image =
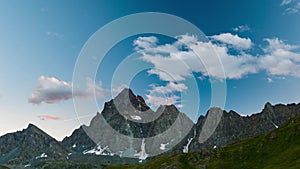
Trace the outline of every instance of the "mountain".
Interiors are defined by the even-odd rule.
[[[188,133],[190,128],[195,124],[183,113],[179,112],[174,105],[168,105],[160,106],[155,112],[148,107],[143,98],[134,94],[131,89],[125,89],[112,100],[105,103],[103,111],[95,116],[91,121],[90,126],[83,126],[74,132],[71,136],[64,139],[62,144],[72,150],[79,146],[83,154],[109,155],[110,156],[117,155],[121,157],[138,158],[141,160],[145,160],[149,156],[153,156],[165,152],[171,148],[160,149],[161,144],[165,142],[172,142],[170,147],[174,146],[180,142],[184,137],[182,133]],[[84,151],[81,147],[87,147]],[[97,144],[93,145],[90,140]],[[167,130],[171,131],[166,134]],[[142,145],[146,145],[143,149]]]
[[[196,124],[195,124],[182,113],[178,111],[174,105],[162,106],[155,112],[148,107],[141,96],[137,96],[129,89],[124,89],[121,93],[112,100],[106,103],[102,112],[97,114],[91,121],[90,126],[83,126],[73,132],[71,136],[64,139],[62,143],[69,149],[87,154],[104,155],[137,158],[144,160],[148,157],[164,154],[184,153],[210,149],[223,146],[248,138],[272,131],[293,117],[300,114],[300,104],[294,104],[282,105],[284,104],[273,105],[266,103],[264,109],[259,113],[248,116],[241,116],[232,110],[227,112],[218,108],[211,108],[205,116],[200,116]],[[208,119],[217,113],[220,114],[219,122],[214,131],[208,139],[203,142],[199,143],[199,139],[203,130],[205,122],[211,123]],[[166,131],[171,131],[169,135],[162,135]],[[135,156],[142,153],[147,156]],[[142,148],[143,142],[145,151],[142,152]],[[148,138],[156,138],[152,140]]]
[[[105,103],[104,107],[102,112],[95,115],[88,126],[84,125],[74,131],[69,137],[65,137],[61,143],[57,141],[41,130],[37,127],[31,124],[25,129],[14,133],[10,133],[0,137],[0,165],[12,166],[16,168],[54,168],[82,168],[103,168],[111,165],[126,164],[134,164],[151,160],[157,155],[196,152],[200,150],[210,150],[273,131],[295,116],[300,115],[300,104],[274,105],[267,103],[261,112],[248,116],[241,116],[232,110],[228,112],[215,107],[211,108],[205,116],[200,116],[195,125],[185,114],[181,112],[173,105],[162,105],[155,111],[151,110],[142,97],[133,93],[131,89],[125,89],[113,99]]]
[[[259,169],[264,168],[275,168],[294,169],[299,168],[300,164],[300,116],[296,116],[278,128],[277,128],[271,132],[259,135],[255,137],[240,141],[230,145],[223,147],[184,154],[169,155],[165,155],[158,157],[151,161],[138,165],[131,165],[113,166],[107,168],[116,169],[120,168],[125,169],[139,169],[146,168],[148,169],[165,168],[183,169],[188,168],[192,169],[195,168],[212,169],[227,168],[235,169],[248,168],[255,168]]]
[[[259,113],[248,116],[241,116],[237,113],[231,110],[230,112],[223,111],[220,121],[214,132],[205,142],[201,143],[198,141],[205,122],[209,113],[209,111],[206,116],[200,116],[195,126],[195,132],[191,131],[188,139],[183,141],[187,144],[187,140],[193,138],[190,144],[189,149],[191,151],[195,151],[209,149],[216,147],[220,147],[248,138],[256,136],[260,134],[269,132],[277,128],[286,122],[291,118],[300,115],[300,104],[290,104],[286,105],[280,104],[274,105],[274,106],[269,103],[266,103],[262,111]]]
[[[14,133],[10,133],[0,137],[0,164],[4,164],[16,165],[22,168],[26,166],[30,166],[33,164],[42,163],[46,160],[55,160],[64,159],[68,154],[68,152],[60,143],[37,127],[33,124],[29,124],[27,128],[22,130],[23,131],[18,131]]]

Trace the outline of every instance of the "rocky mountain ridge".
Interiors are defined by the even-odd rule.
[[[0,137],[0,164],[22,165],[23,167],[27,165],[30,166],[30,163],[38,163],[42,162],[46,159],[56,160],[63,159],[68,154],[68,150],[59,142],[44,132],[33,124],[29,124],[27,128],[22,130],[23,131],[18,131],[14,133],[9,133],[5,135]]]
[[[136,163],[141,160],[143,161],[152,156],[163,154],[185,153],[221,147],[241,140],[274,130],[291,118],[300,114],[300,104],[291,104],[285,105],[281,104],[273,105],[266,103],[262,111],[259,113],[248,116],[242,116],[233,111],[227,112],[217,108],[210,109],[205,116],[200,116],[195,124],[183,113],[179,112],[174,105],[160,106],[156,112],[150,109],[141,96],[137,96],[129,89],[124,89],[117,97],[106,103],[102,112],[97,114],[91,121],[89,127],[84,125],[74,131],[71,136],[64,138],[62,142],[59,142],[35,126],[31,124],[26,129],[14,133],[10,133],[0,137],[0,164],[19,165],[23,167],[38,166],[50,160],[65,160],[78,161],[98,164],[102,163],[106,165],[117,164]],[[199,139],[204,133],[205,123],[214,112],[220,112],[220,117],[219,122],[209,138],[200,144]]]
[[[253,114],[249,116],[242,116],[232,110],[228,112],[224,111],[220,121],[215,131],[207,141],[201,144],[195,141],[190,144],[191,151],[195,151],[200,150],[213,148],[220,147],[248,138],[256,136],[260,134],[269,132],[277,128],[286,122],[290,119],[300,114],[300,104],[289,104],[285,105],[281,104],[274,105],[274,106],[269,103],[266,103],[263,109],[260,113]],[[195,126],[196,128],[196,139],[201,131],[206,117],[200,116]]]

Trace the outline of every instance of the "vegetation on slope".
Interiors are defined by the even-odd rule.
[[[10,168],[0,165],[0,169],[8,169]]]

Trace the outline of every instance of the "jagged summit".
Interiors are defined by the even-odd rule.
[[[188,133],[189,127],[193,126],[194,124],[186,115],[178,111],[178,109],[173,105],[161,105],[155,112],[147,105],[142,97],[133,93],[131,89],[126,88],[119,93],[115,98],[105,103],[102,113],[96,115],[91,121],[90,125],[83,128],[88,136],[101,148],[108,147],[110,154],[115,154],[121,151],[125,154],[120,154],[128,157],[137,158],[134,152],[140,152],[142,141],[139,139],[145,139],[146,148],[148,154],[155,154],[159,151],[167,151],[160,149],[160,145],[165,138],[163,133],[173,127],[171,135],[166,141],[171,142],[169,141],[173,140],[171,144],[175,144],[179,143],[181,139],[181,135]],[[159,140],[149,140],[149,139],[158,135],[162,135]],[[73,138],[82,136],[71,135]],[[83,136],[82,132],[75,131]],[[67,140],[63,141],[67,143]],[[71,143],[75,145],[75,142]],[[70,147],[72,145],[68,143]],[[75,141],[77,140],[70,138]]]
[[[133,90],[129,88],[125,88],[113,99],[112,100],[116,102],[121,101],[123,104],[128,105],[130,103],[131,103],[133,107],[143,112],[151,109],[147,104],[145,101],[145,100],[141,95],[137,95],[132,91]],[[162,103],[157,109],[158,112],[160,108],[161,109],[167,107],[175,107],[177,110],[177,107],[173,104],[167,105],[163,105]],[[153,111],[152,109],[151,111]]]
[[[128,88],[124,88],[113,100],[114,103],[116,107],[121,106],[123,106],[119,108],[126,110],[128,108],[135,109],[143,112],[149,110],[150,108],[145,102],[145,101],[142,96],[136,95],[134,94],[132,90]]]
[[[23,130],[30,130],[43,131],[35,125],[31,123],[29,123],[26,129]]]

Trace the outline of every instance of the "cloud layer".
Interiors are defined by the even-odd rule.
[[[266,45],[253,49],[255,45],[250,38],[245,38],[229,33],[222,33],[222,34],[210,36],[208,42],[199,41],[196,36],[188,35],[181,35],[177,37],[177,41],[169,44],[157,45],[158,41],[156,37],[140,37],[134,41],[135,48],[141,55],[141,59],[154,65],[154,67],[147,73],[157,75],[163,81],[167,82],[167,86],[158,86],[152,85],[147,96],[147,101],[155,105],[164,103],[173,104],[178,103],[179,97],[174,93],[186,91],[188,88],[184,83],[185,79],[192,77],[194,73],[199,73],[203,76],[218,80],[231,79],[240,79],[245,77],[250,74],[265,72],[269,75],[276,76],[289,76],[300,77],[300,61],[299,46],[288,44],[276,37],[264,39]],[[258,49],[262,52],[257,52]]]
[[[299,63],[300,59],[300,55],[298,52],[299,46],[288,44],[276,37],[264,39],[267,44],[261,48],[264,53],[255,55],[247,51],[252,50],[253,43],[250,38],[244,38],[228,33],[224,33],[222,34],[210,36],[210,41],[206,42],[198,41],[196,37],[188,35],[184,35],[178,36],[178,41],[171,44],[157,45],[155,41],[147,42],[152,44],[151,45],[143,46],[138,46],[139,43],[134,43],[137,50],[141,55],[141,59],[154,65],[154,68],[148,71],[149,74],[157,74],[161,80],[169,82],[177,82],[184,81],[186,78],[191,77],[193,72],[200,73],[205,76],[209,76],[213,78],[219,79],[223,78],[228,79],[240,79],[252,73],[258,73],[264,71],[271,75],[286,75],[299,77],[300,75]],[[224,71],[216,64],[219,60],[222,64]],[[155,39],[154,37],[147,39]],[[139,38],[143,40],[147,38]]]
[[[87,78],[86,86],[86,90],[76,90],[76,92],[72,93],[72,87],[71,83],[60,80],[54,77],[39,76],[38,81],[38,85],[35,89],[31,96],[28,100],[29,103],[35,104],[39,104],[43,102],[50,104],[57,103],[64,100],[68,100],[74,97],[75,98],[87,98],[89,99],[94,97],[99,98],[104,98],[109,93],[104,89],[103,88],[101,83],[96,83],[98,84],[93,83],[91,79]]]

